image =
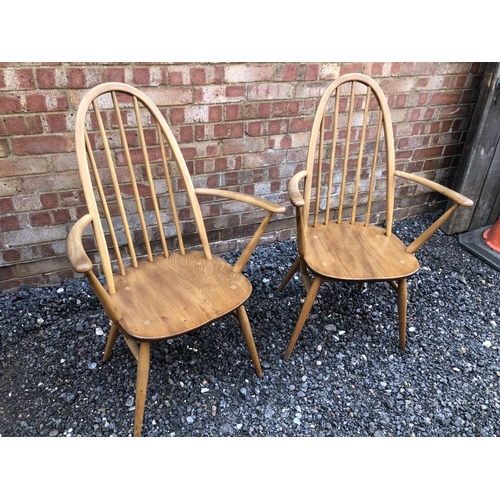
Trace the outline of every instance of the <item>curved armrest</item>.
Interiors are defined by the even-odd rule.
[[[273,213],[284,213],[287,208],[277,203],[254,196],[228,190],[208,188],[196,188],[194,192],[198,195],[208,195],[212,196],[223,197],[234,200],[247,203],[254,206],[265,209]]]
[[[447,197],[456,203],[460,205],[469,207],[473,206],[474,202],[468,198],[453,190],[445,187],[435,182],[421,177],[414,174],[409,173],[401,171],[394,171],[396,176],[410,180],[421,184],[432,189],[441,194]]]
[[[286,207],[282,206],[277,203],[253,196],[231,191],[218,189],[206,188],[197,188],[194,192],[198,195],[207,195],[227,198],[238,201],[247,203],[254,206],[268,210],[268,212],[266,216],[240,256],[233,268],[234,273],[241,273],[246,265],[253,251],[257,245],[269,222],[273,213],[285,213]]]
[[[120,312],[114,305],[108,293],[98,280],[92,271],[93,266],[82,245],[82,235],[84,230],[92,221],[92,215],[86,214],[77,221],[70,231],[67,240],[68,257],[75,272],[81,273],[85,273],[91,284],[104,309],[112,321],[116,323],[120,320],[122,316]]]
[[[446,211],[430,226],[406,248],[406,251],[413,254],[433,235],[452,214],[459,206],[472,207],[474,202],[468,198],[453,190],[445,187],[433,181],[428,180],[413,174],[400,171],[395,171],[396,176],[416,182],[430,188],[452,200],[455,203]]]
[[[288,187],[288,192],[291,204],[296,207],[300,207],[304,206],[305,202],[299,188],[299,182],[307,176],[307,171],[303,171],[299,172],[293,176],[289,182]]]
[[[77,221],[70,231],[67,240],[67,245],[68,257],[75,272],[81,273],[85,273],[91,270],[93,266],[83,247],[82,240],[82,235],[84,230],[92,221],[92,217],[90,214],[86,214]]]

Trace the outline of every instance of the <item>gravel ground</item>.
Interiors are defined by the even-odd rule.
[[[500,273],[459,246],[457,237],[438,232],[417,254],[422,268],[408,283],[408,328],[407,349],[401,353],[398,348],[396,293],[386,284],[373,284],[360,292],[355,285],[336,283],[324,284],[289,361],[282,359],[306,292],[297,274],[281,294],[275,290],[297,254],[295,240],[257,248],[245,272],[255,289],[246,306],[264,373],[262,380],[256,376],[236,320],[231,317],[178,339],[153,345],[143,430],[143,436],[500,436],[500,357],[499,353]],[[22,288],[14,293],[0,292],[1,375],[0,384],[0,436],[130,436],[133,430],[136,363],[120,336],[108,363],[101,362],[109,323],[87,280],[78,279],[43,288]],[[437,212],[395,223],[395,232],[407,243],[439,216]],[[236,252],[224,255],[227,260],[235,260]]]

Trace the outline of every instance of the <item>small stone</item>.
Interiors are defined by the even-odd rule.
[[[97,336],[103,336],[104,334],[104,332],[101,327],[97,327],[95,332]]]
[[[483,346],[487,348],[490,348],[491,347],[491,343],[488,339],[487,341],[483,342]]]
[[[193,417],[190,416],[186,418],[186,420],[188,424],[192,424],[194,421]]]
[[[50,431],[49,436],[50,437],[54,437],[58,436],[59,432],[57,429],[54,429]]]

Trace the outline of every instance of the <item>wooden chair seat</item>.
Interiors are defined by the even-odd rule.
[[[307,245],[308,251],[304,257],[308,266],[314,273],[327,279],[353,281],[382,281],[397,280],[411,275],[418,271],[419,264],[415,256],[406,252],[406,247],[400,239],[394,234],[387,236],[383,228],[376,226],[366,226],[362,223],[348,224],[341,224],[331,223],[327,226],[323,225],[310,229],[307,235]]]
[[[153,262],[140,261],[137,268],[129,267],[125,276],[115,276],[115,284],[118,291],[111,297],[118,310],[128,312],[118,322],[119,327],[136,340],[160,340],[178,336],[193,330],[224,316],[241,306],[251,294],[252,286],[244,275],[234,272],[232,266],[217,256],[208,261],[203,252],[189,252],[184,255],[174,252],[167,258],[159,256]]]

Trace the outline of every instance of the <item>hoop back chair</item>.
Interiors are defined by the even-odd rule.
[[[381,88],[373,79],[361,74],[347,74],[334,81],[326,90],[319,103],[313,124],[308,151],[305,170],[294,175],[288,186],[289,198],[296,211],[298,256],[279,287],[280,292],[296,272],[300,270],[307,294],[285,355],[289,358],[314,302],[320,286],[324,281],[346,281],[361,284],[380,281],[387,282],[397,291],[399,318],[399,347],[404,351],[406,338],[407,278],[418,271],[419,263],[414,254],[450,216],[460,205],[471,206],[473,202],[460,194],[434,182],[410,173],[395,170],[394,138],[389,108]],[[451,199],[454,203],[446,212],[407,247],[392,231],[394,196],[396,177],[421,184],[425,188],[430,188]],[[385,212],[385,229],[373,224],[379,222],[374,210]],[[305,181],[302,193],[300,186]]]
[[[75,129],[77,158],[88,212],[75,223],[68,236],[68,255],[74,270],[87,276],[112,323],[104,355],[106,362],[120,331],[138,363],[134,427],[134,436],[141,435],[150,362],[150,344],[154,342],[172,338],[195,330],[229,314],[235,315],[240,325],[257,375],[263,377],[250,325],[244,304],[253,289],[242,271],[274,213],[283,213],[285,208],[273,202],[236,192],[215,189],[195,188],[179,146],[164,117],[153,102],[142,92],[128,85],[119,83],[104,83],[89,91],[78,106]],[[223,197],[262,208],[268,212],[234,266],[211,253],[198,196]],[[92,263],[84,248],[85,238],[92,238],[85,231],[91,223],[105,280],[104,286],[94,273]],[[188,251],[182,235],[189,229],[199,236],[197,248]],[[186,213],[189,209],[197,229]]]

